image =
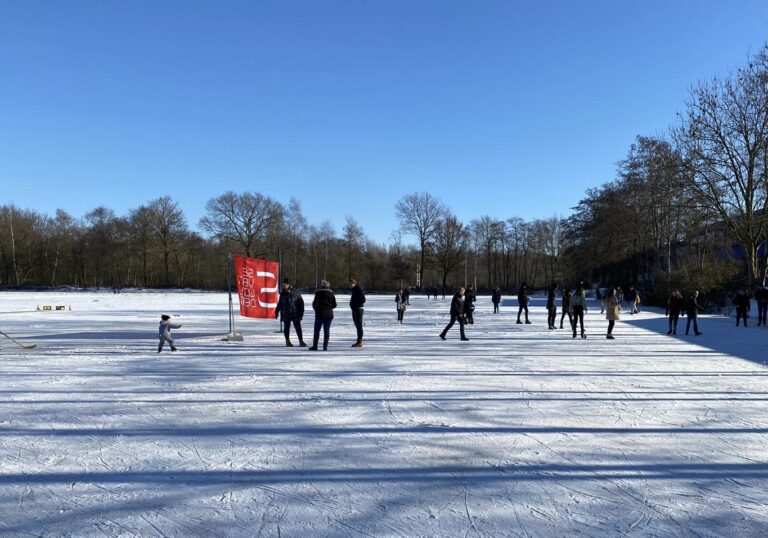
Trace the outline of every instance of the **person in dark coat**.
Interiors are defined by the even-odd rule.
[[[748,315],[751,307],[749,294],[745,288],[744,290],[739,291],[734,298],[733,302],[736,307],[736,325],[738,328],[740,320],[743,320],[743,324],[745,328],[748,327],[747,322]]]
[[[685,302],[683,297],[679,290],[674,290],[668,299],[666,311],[665,315],[669,316],[669,329],[667,333],[676,335],[676,331],[680,315],[683,311],[685,307]]]
[[[397,314],[397,319],[399,324],[403,324],[404,314],[406,310],[406,304],[403,291],[404,291],[401,287],[396,294],[395,298]]]
[[[754,296],[757,303],[758,313],[758,326],[766,326],[766,319],[768,312],[768,288],[764,286],[758,288],[755,292]]]
[[[491,297],[494,308],[493,313],[499,313],[499,304],[501,300],[501,296],[502,296],[499,288],[497,286],[492,293],[492,297]]]
[[[704,309],[699,306],[697,299],[698,299],[699,293],[696,289],[686,301],[685,306],[687,318],[686,327],[686,335],[688,335],[691,323],[693,323],[694,329],[694,334],[697,336],[703,334],[699,330],[697,321],[698,313]]]
[[[519,308],[517,318],[517,324],[522,324],[521,317],[522,312],[525,311],[525,324],[530,324],[529,318],[528,303],[529,299],[527,295],[527,287],[525,283],[523,283],[520,288],[518,292],[518,298]]]
[[[357,340],[351,347],[359,348],[363,346],[363,324],[364,306],[366,299],[364,291],[359,283],[354,279],[349,280],[351,290],[350,307],[354,324],[356,328],[357,336]]]
[[[548,329],[552,330],[556,328],[556,316],[557,312],[556,301],[556,295],[557,285],[553,284],[549,289],[547,295],[547,300],[546,307],[548,314]]]
[[[569,288],[564,288],[562,295],[561,303],[562,311],[560,321],[560,329],[563,329],[563,322],[566,315],[568,316],[570,325],[573,325],[573,322],[571,306],[571,292]]]
[[[463,287],[459,287],[451,302],[450,314],[451,318],[449,323],[440,334],[441,339],[445,340],[447,332],[452,328],[454,324],[458,321],[460,326],[460,332],[461,340],[464,341],[470,340],[465,336],[464,321],[464,302],[463,297],[465,291]]]
[[[299,341],[299,346],[304,347],[307,345],[303,340],[303,334],[301,326],[305,308],[303,298],[299,292],[294,288],[290,280],[286,278],[283,282],[283,289],[280,294],[275,312],[275,318],[280,317],[283,323],[283,328],[285,339],[285,343],[287,347],[294,347],[290,340],[290,327],[292,322]]]
[[[577,289],[572,297],[570,302],[573,313],[572,323],[573,333],[573,338],[577,338],[577,328],[580,323],[581,337],[582,339],[586,339],[586,335],[584,325],[584,314],[587,310],[587,306],[584,287],[581,284]]]
[[[464,314],[466,323],[470,324],[474,324],[473,313],[475,309],[474,303],[476,300],[476,295],[473,284],[470,284],[467,289],[464,296]]]
[[[171,322],[171,317],[168,315],[161,315],[161,321],[159,325],[159,340],[158,353],[162,352],[165,341],[169,343],[172,352],[179,351],[175,344],[174,340],[171,335],[171,329],[177,329],[183,326],[180,324],[175,324]]]
[[[315,313],[313,344],[309,349],[317,352],[320,330],[322,327],[324,336],[323,343],[323,350],[327,350],[329,341],[330,328],[334,315],[333,311],[337,306],[336,298],[327,281],[322,280],[320,288],[316,291],[312,305]]]

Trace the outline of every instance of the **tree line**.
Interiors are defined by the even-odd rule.
[[[107,207],[98,207],[79,219],[60,209],[53,216],[8,204],[0,206],[0,286],[163,287],[226,288],[226,252],[273,259],[281,252],[284,274],[301,287],[316,287],[321,278],[339,284],[354,276],[371,289],[389,290],[403,285],[444,289],[471,282],[485,290],[497,287],[511,292],[525,282],[532,288],[581,282],[589,286],[636,285],[651,300],[661,301],[671,289],[695,287],[714,298],[737,287],[765,281],[768,183],[768,45],[731,74],[696,84],[673,126],[662,136],[638,136],[618,165],[615,179],[586,191],[569,216],[530,220],[482,216],[463,223],[442,200],[428,192],[405,194],[393,208],[398,226],[388,244],[372,242],[352,215],[338,231],[329,221],[309,224],[296,197],[284,203],[256,192],[227,192],[208,201],[205,215],[193,230],[178,203],[165,195],[119,216]]]

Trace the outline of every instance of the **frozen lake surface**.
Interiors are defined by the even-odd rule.
[[[513,300],[494,316],[489,297],[479,297],[475,326],[468,326],[469,342],[461,342],[455,326],[444,343],[437,336],[448,319],[449,299],[433,301],[414,296],[402,326],[395,324],[394,296],[368,297],[365,348],[350,349],[355,336],[346,297],[340,296],[329,352],[286,347],[275,320],[237,320],[247,341],[233,344],[220,340],[227,330],[226,294],[190,293],[4,293],[0,293],[0,330],[38,347],[27,352],[2,337],[0,356],[0,534],[47,536],[618,536],[767,536],[768,524],[768,329],[735,329],[733,319],[703,316],[701,337],[667,337],[664,313],[645,312],[618,322],[615,342],[603,338],[607,323],[593,306],[586,316],[588,340],[572,339],[568,330],[547,331],[543,299],[534,300],[531,325],[515,325]],[[157,324],[161,313],[175,314],[184,327],[174,332],[181,352],[156,354]],[[42,312],[34,308],[44,305],[72,305],[72,311]],[[313,315],[309,311],[303,326],[310,334]]]

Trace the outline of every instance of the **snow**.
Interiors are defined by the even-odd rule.
[[[246,342],[222,342],[228,328],[225,293],[15,293],[0,293],[0,328],[36,350],[24,350],[2,337],[0,353],[0,535],[167,536],[760,536],[768,535],[768,377],[765,328],[736,329],[732,318],[701,316],[701,337],[667,337],[664,314],[652,310],[621,318],[613,342],[603,338],[607,323],[593,306],[586,315],[587,340],[573,340],[567,330],[547,331],[543,298],[534,298],[530,325],[515,325],[516,309],[504,301],[501,314],[493,315],[489,297],[480,297],[468,342],[460,342],[456,325],[443,343],[437,336],[448,320],[449,298],[433,301],[414,295],[402,326],[397,325],[393,295],[367,298],[365,348],[350,349],[355,331],[343,295],[333,327],[329,352],[285,347],[276,320],[236,320]],[[174,331],[181,352],[156,354],[156,333],[160,313],[174,314],[183,327]],[[73,306],[71,311],[35,312],[43,304]],[[311,312],[304,321],[305,332],[311,333]]]

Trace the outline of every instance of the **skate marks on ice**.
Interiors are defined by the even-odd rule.
[[[533,301],[530,326],[515,325],[516,308],[494,316],[480,297],[475,325],[467,327],[470,343],[436,338],[447,321],[446,303],[414,297],[403,326],[396,326],[391,297],[368,297],[365,348],[349,350],[355,338],[349,312],[339,307],[328,353],[285,348],[273,322],[241,322],[247,342],[229,345],[208,337],[184,338],[190,334],[215,334],[222,327],[215,305],[218,300],[226,322],[226,298],[208,294],[168,294],[175,313],[194,322],[176,332],[181,354],[145,353],[133,332],[144,328],[120,317],[117,301],[127,301],[128,311],[166,310],[157,298],[121,296],[100,296],[93,311],[77,309],[67,318],[46,318],[45,327],[30,328],[30,319],[2,318],[9,328],[27,337],[45,337],[35,354],[3,348],[0,436],[0,533],[177,536],[394,536],[439,535],[497,536],[588,535],[760,536],[768,533],[765,399],[768,373],[762,366],[626,323],[618,325],[613,343],[597,338],[605,324],[592,309],[587,316],[588,341],[572,340],[568,331],[547,331],[543,306]],[[104,339],[66,338],[66,332],[98,332],[103,327]],[[150,311],[146,318],[149,351],[154,346],[155,319]]]

